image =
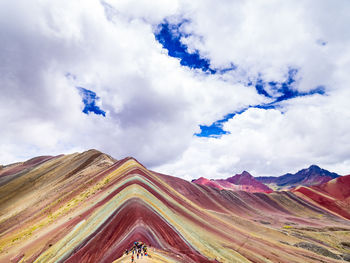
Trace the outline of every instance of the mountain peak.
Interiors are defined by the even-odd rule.
[[[251,189],[248,191],[255,192],[272,192],[272,190],[268,187],[262,183],[256,180],[249,172],[245,171],[244,170],[241,174],[237,174],[233,176],[226,179],[226,181],[227,181],[233,184],[238,185],[244,186],[248,186],[253,189]]]
[[[244,170],[241,174],[237,174],[240,175],[242,177],[247,177],[252,178],[253,177],[249,172],[245,171]]]
[[[318,166],[314,164],[312,165],[310,165],[309,169],[320,169],[318,170],[322,169]]]
[[[295,175],[299,175],[303,177],[313,177],[317,175],[317,176],[322,177],[328,177],[331,179],[333,179],[339,177],[339,175],[335,173],[330,172],[327,170],[320,167],[316,165],[311,165],[309,168],[298,171]]]
[[[193,179],[192,182],[209,182],[210,180],[204,177],[200,177],[197,179]]]

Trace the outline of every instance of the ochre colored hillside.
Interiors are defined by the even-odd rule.
[[[341,262],[350,251],[346,245],[350,240],[350,221],[313,203],[303,199],[291,192],[257,193],[225,191],[199,185],[174,177],[150,171],[133,158],[127,158],[118,161],[94,149],[80,154],[40,158],[36,161],[3,168],[0,189],[0,262],[129,262],[130,258],[122,253],[137,240],[144,242],[149,246],[149,257],[135,262],[180,262],[184,263],[203,262]]]

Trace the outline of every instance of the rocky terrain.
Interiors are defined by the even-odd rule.
[[[86,152],[67,155],[37,157],[26,162],[0,167],[0,262],[125,262],[126,258],[123,252],[136,240],[144,242],[149,246],[150,257],[139,262],[271,262],[343,262],[350,259],[349,177],[340,177],[318,187],[300,187],[292,191],[250,193],[249,191],[236,191],[226,190],[222,182],[221,188],[197,184],[149,170],[132,157],[117,160],[96,150],[90,150]],[[246,180],[249,176],[242,174],[227,182],[233,184]]]

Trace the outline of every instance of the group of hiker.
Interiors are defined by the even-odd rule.
[[[147,245],[142,242],[135,241],[131,249],[126,249],[125,253],[127,256],[130,252],[131,254],[131,262],[135,262],[135,255],[137,259],[141,258],[142,260],[143,256],[148,256],[147,249]]]

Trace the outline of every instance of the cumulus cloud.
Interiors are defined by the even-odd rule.
[[[218,5],[210,1],[142,1],[86,0],[83,5],[70,1],[25,1],[0,2],[0,38],[2,42],[0,49],[0,77],[1,97],[0,120],[3,127],[0,131],[0,163],[8,163],[43,154],[57,154],[96,148],[118,158],[132,155],[151,168],[190,179],[204,175],[211,178],[225,176],[241,170],[249,170],[258,175],[275,175],[316,163],[337,172],[345,172],[348,167],[348,144],[349,113],[346,101],[350,55],[347,29],[349,4],[345,1],[329,7],[325,0],[316,7],[313,1],[256,2],[226,1]],[[218,138],[200,138],[193,135],[199,132],[199,124],[208,125],[232,112],[271,101],[257,92],[248,82],[260,77],[267,81],[284,82],[290,68],[298,69],[298,81],[294,88],[302,92],[309,91],[320,85],[326,85],[326,96],[316,95],[282,102],[279,109],[250,109],[225,123],[223,128],[231,133]],[[235,65],[237,69],[218,74],[206,74],[200,70],[181,66],[179,59],[171,57],[156,39],[154,33],[165,19],[171,23],[188,20],[181,28],[183,35],[182,41],[188,48],[188,52],[199,52],[200,56],[209,60],[213,68],[226,68]],[[84,113],[84,104],[76,86],[96,93],[98,106],[105,113],[105,117],[90,112]]]
[[[263,176],[281,175],[288,172],[295,172],[304,167],[308,167],[311,163],[315,163],[327,169],[347,175],[349,163],[348,156],[350,155],[347,131],[350,124],[349,111],[346,107],[346,97],[350,94],[346,91],[344,99],[327,97],[323,98],[319,96],[299,98],[285,104],[286,112],[282,113],[278,110],[272,109],[268,110],[252,108],[225,123],[224,129],[231,132],[220,139],[210,138],[194,138],[191,145],[183,155],[180,161],[160,167],[165,171],[170,171],[189,179],[195,176],[202,176],[210,178],[225,178],[241,172],[249,167],[252,174]],[[339,108],[345,109],[339,112]]]
[[[288,70],[294,68],[298,70],[296,82],[292,88],[302,93],[309,92],[321,85],[325,85],[327,96],[314,95],[280,103],[278,109],[256,109],[252,108],[228,121],[223,128],[230,134],[224,135],[220,139],[212,138],[193,138],[191,145],[177,162],[164,165],[158,169],[189,178],[204,176],[211,178],[222,178],[248,169],[255,175],[279,175],[300,169],[314,163],[342,174],[349,174],[349,145],[346,141],[349,126],[349,112],[346,100],[349,96],[347,84],[349,80],[346,73],[349,69],[349,32],[343,27],[350,22],[345,10],[349,10],[350,4],[343,1],[336,4],[323,1],[316,5],[311,1],[271,1],[229,1],[219,6],[209,1],[191,1],[187,17],[192,21],[182,27],[184,34],[182,42],[189,46],[189,50],[197,50],[211,61],[212,67],[224,68],[233,63],[238,66],[237,70],[228,72],[224,78],[232,82],[261,77],[264,81],[285,82]]]
[[[82,7],[70,1],[38,2],[29,4],[23,1],[9,4],[2,3],[1,28],[3,43],[0,56],[5,63],[1,70],[2,97],[1,120],[6,126],[1,135],[3,149],[1,158],[3,163],[40,154],[54,154],[90,148],[96,148],[109,153],[119,159],[130,154],[150,166],[164,163],[177,157],[186,149],[199,123],[212,121],[231,109],[232,103],[244,105],[262,100],[251,89],[227,83],[214,76],[210,76],[182,67],[177,59],[170,58],[155,38],[153,21],[159,21],[150,10],[163,17],[169,15],[169,9],[160,6],[158,11],[151,9],[137,11],[128,6],[90,0]],[[91,113],[83,114],[84,106],[77,86],[95,92],[99,98],[99,108],[106,112],[106,118]],[[247,98],[242,100],[238,94]]]
[[[321,84],[326,85],[333,83],[328,74],[335,70],[334,60],[339,60],[344,53],[339,51],[348,49],[349,34],[344,27],[350,20],[345,14],[350,8],[346,1],[341,1],[336,4],[322,1],[316,4],[312,1],[303,1],[226,1],[225,4],[218,5],[210,1],[192,1],[188,8],[192,23],[188,23],[182,28],[190,37],[182,39],[190,48],[198,50],[209,58],[215,67],[224,67],[233,62],[250,76],[260,74],[268,81],[283,81],[289,67],[301,69],[302,78],[297,88],[302,91],[308,91]],[[324,46],[317,44],[320,40],[328,44]],[[198,34],[201,38],[191,37]]]

